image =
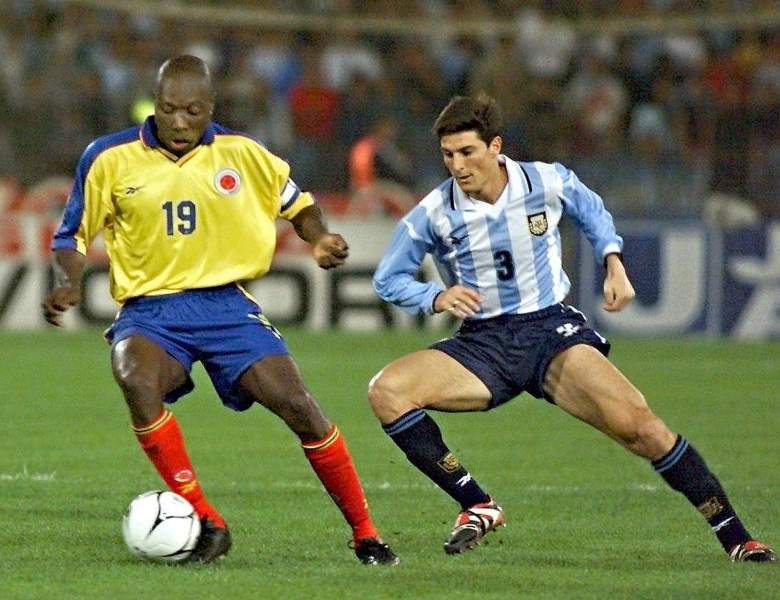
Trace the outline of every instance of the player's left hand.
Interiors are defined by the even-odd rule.
[[[41,306],[44,318],[50,324],[58,327],[62,327],[61,316],[68,310],[79,303],[81,299],[81,293],[79,288],[62,286],[55,288],[47,294]]]
[[[349,248],[347,243],[341,235],[332,233],[324,233],[313,245],[313,253],[318,266],[324,269],[330,269],[342,265],[348,256],[348,252]]]
[[[609,256],[607,264],[607,274],[604,283],[603,291],[605,300],[604,309],[609,312],[617,312],[621,310],[633,300],[636,295],[635,291],[626,273],[622,263],[617,257]]]

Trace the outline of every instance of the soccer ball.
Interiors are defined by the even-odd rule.
[[[169,491],[149,491],[138,496],[132,500],[123,519],[122,528],[124,540],[132,554],[143,559],[167,562],[179,562],[189,557],[195,547],[199,537],[201,528],[200,521],[191,504],[181,496]]]

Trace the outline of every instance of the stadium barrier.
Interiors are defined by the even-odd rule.
[[[299,240],[289,224],[280,222],[276,257],[270,273],[258,280],[245,283],[247,289],[258,299],[267,315],[279,326],[299,326],[315,328],[338,327],[373,329],[385,327],[433,327],[447,323],[449,316],[413,317],[379,300],[372,287],[373,272],[391,236],[395,222],[389,219],[357,220],[331,218],[331,226],[349,241],[351,256],[346,266],[328,272],[318,268],[310,256],[308,246]],[[0,328],[32,329],[46,326],[38,308],[53,279],[48,247],[58,219],[40,215],[19,214],[0,216],[0,232],[4,241],[0,248]],[[108,264],[102,240],[97,238],[90,249],[83,280],[83,297],[80,305],[65,315],[63,322],[68,329],[87,325],[104,326],[111,322],[118,308],[109,293]],[[436,276],[432,265],[426,265],[421,276]]]
[[[586,241],[581,242],[571,279],[577,283],[577,303],[601,331],[626,335],[702,335],[760,339],[780,339],[780,221],[759,227],[723,231],[697,223],[641,221],[617,224],[626,242],[626,263],[639,297],[618,315],[600,309],[603,272]],[[258,299],[271,320],[280,326],[299,326],[317,329],[333,327],[368,329],[400,327],[432,328],[454,324],[449,316],[413,317],[380,301],[373,291],[370,278],[391,237],[396,221],[380,218],[361,220],[331,218],[331,226],[350,242],[350,259],[345,267],[328,271],[318,269],[288,223],[280,224],[277,256],[270,274],[246,286]],[[53,282],[48,247],[60,215],[20,213],[0,216],[0,328],[29,329],[45,327],[38,305]],[[118,308],[109,295],[107,259],[100,239],[91,248],[83,285],[83,304],[66,315],[65,326],[108,325]],[[432,263],[425,262],[420,278],[438,277]]]
[[[722,229],[695,222],[643,222],[619,222],[618,227],[625,241],[625,255],[628,271],[637,292],[637,299],[622,312],[614,314],[600,310],[603,278],[601,270],[592,260],[587,241],[580,244],[580,275],[579,304],[599,329],[623,335],[707,335],[712,337],[729,336],[748,339],[780,339],[780,220],[755,227]]]

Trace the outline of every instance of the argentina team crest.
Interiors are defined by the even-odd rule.
[[[530,233],[536,236],[540,236],[547,232],[548,226],[547,216],[545,212],[541,212],[527,216]]]
[[[454,472],[460,468],[461,464],[457,458],[449,451],[445,456],[440,459],[437,463],[442,469],[448,473]]]
[[[227,195],[233,195],[237,193],[241,186],[241,178],[239,173],[235,169],[229,168],[224,168],[217,173],[214,179],[214,187],[221,193]]]

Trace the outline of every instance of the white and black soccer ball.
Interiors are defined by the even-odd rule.
[[[124,539],[131,553],[136,556],[143,559],[167,562],[179,562],[189,557],[196,545],[200,534],[201,526],[200,521],[192,506],[186,499],[175,493],[168,491],[149,491],[138,496],[132,500],[123,519],[122,528]]]

